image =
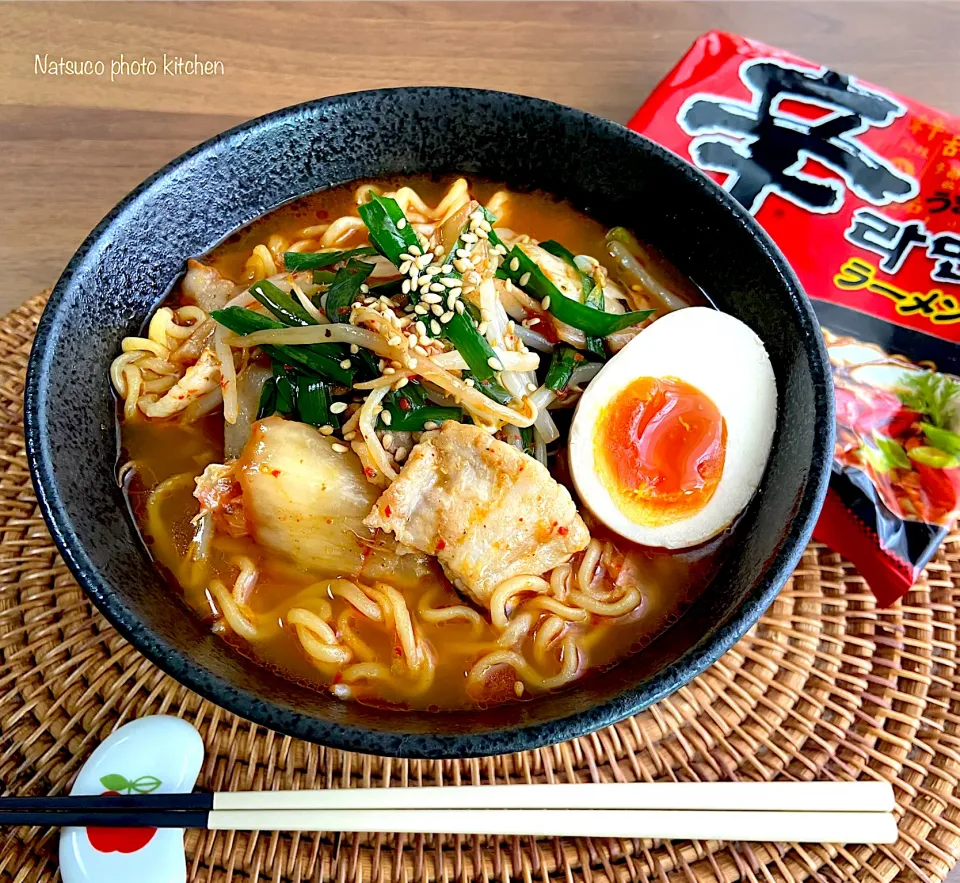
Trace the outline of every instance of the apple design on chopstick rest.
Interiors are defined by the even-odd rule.
[[[72,795],[188,793],[193,790],[203,762],[204,749],[200,735],[191,725],[178,718],[167,716],[151,716],[134,721],[119,728],[97,747],[82,768],[71,790]],[[186,883],[186,866],[182,829],[130,828],[91,828],[69,827],[61,832],[59,853],[62,883]]]

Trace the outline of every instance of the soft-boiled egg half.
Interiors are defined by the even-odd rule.
[[[607,363],[586,388],[576,410],[569,438],[570,469],[578,494],[596,517],[619,535],[643,545],[671,548],[694,546],[724,531],[747,505],[759,485],[769,455],[776,422],[777,391],[772,365],[761,341],[750,328],[732,316],[704,307],[692,307],[669,313],[648,326]]]

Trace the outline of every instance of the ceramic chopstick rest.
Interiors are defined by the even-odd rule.
[[[97,747],[82,768],[71,790],[71,795],[174,793],[192,793],[203,763],[204,747],[199,733],[186,721],[170,716],[151,716],[136,720],[119,728]],[[59,852],[61,875],[64,883],[186,883],[186,864],[183,829],[125,828],[88,828],[68,827],[61,832]]]

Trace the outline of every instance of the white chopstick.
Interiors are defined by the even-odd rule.
[[[719,782],[715,783],[612,783],[496,785],[441,787],[344,789],[216,793],[213,798],[213,811],[356,810],[398,811],[415,810],[542,810],[546,808],[569,810],[656,810],[865,813],[888,813],[896,806],[892,786],[886,782]]]
[[[389,810],[379,809],[273,810],[212,810],[206,827],[212,830],[265,830],[341,832],[518,835],[545,837],[608,837],[654,839],[738,840],[759,842],[780,841],[785,842],[878,844],[895,843],[898,837],[893,814],[880,812],[704,811],[694,810],[512,809],[461,809]]]

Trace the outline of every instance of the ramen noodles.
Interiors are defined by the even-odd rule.
[[[608,231],[563,202],[539,193],[518,194],[482,181],[374,181],[317,193],[274,211],[188,267],[180,284],[139,336],[127,337],[111,368],[123,440],[120,474],[151,556],[190,606],[239,651],[339,697],[375,705],[436,710],[485,706],[553,691],[639,651],[674,621],[707,585],[723,558],[732,522],[759,484],[773,433],[776,391],[764,348],[746,326],[707,307],[701,291],[621,227]],[[628,469],[605,469],[601,455],[610,443],[630,459]],[[572,428],[581,436],[603,428],[604,444],[566,447]],[[727,394],[724,379],[757,387],[749,404]],[[586,389],[607,416],[580,417]],[[686,343],[703,338],[696,358],[676,359]],[[642,530],[642,546],[623,522]]]

